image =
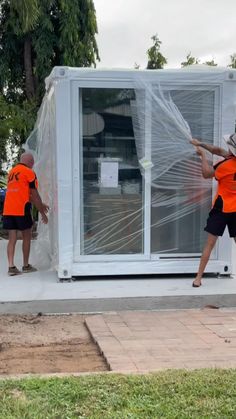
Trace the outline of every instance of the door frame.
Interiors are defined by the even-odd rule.
[[[219,145],[220,141],[221,126],[220,121],[219,114],[221,114],[222,92],[222,84],[207,84],[185,83],[187,84],[181,82],[177,83],[173,82],[165,83],[166,82],[161,83],[162,90],[166,91],[171,93],[172,90],[180,90],[201,91],[201,90],[214,92],[214,111],[213,144]],[[152,253],[150,249],[151,256],[151,260],[158,260],[162,261],[167,260],[181,260],[179,259],[187,260],[200,258],[201,254],[197,252],[191,253],[185,253],[181,252],[177,253],[166,253],[162,252],[158,253]],[[218,258],[218,253],[219,243],[217,242],[212,252],[210,259],[214,260]],[[216,191],[217,187],[216,183],[212,180],[212,201]],[[150,224],[150,247],[151,245],[151,222]],[[152,81],[152,85],[156,85],[159,84]],[[150,199],[150,207],[151,205],[151,197]]]
[[[97,79],[86,78],[75,81],[71,81],[71,97],[72,101],[71,106],[72,143],[73,185],[73,226],[74,224],[73,236],[74,262],[123,261],[170,259],[184,259],[199,258],[200,253],[156,253],[151,253],[151,168],[145,169],[145,175],[143,179],[143,228],[144,232],[143,239],[143,253],[131,254],[123,254],[83,255],[81,251],[81,240],[82,230],[81,215],[83,212],[83,176],[82,157],[83,153],[82,146],[82,107],[80,91],[81,88],[124,89],[136,89],[135,81],[130,79],[111,80],[110,78]],[[169,91],[185,89],[186,90],[210,90],[215,92],[216,97],[215,106],[220,110],[221,85],[213,84],[200,85],[194,84],[186,84],[182,83],[163,83],[162,88]],[[152,133],[151,114],[151,103],[146,90],[145,99],[145,157],[151,161],[151,137]],[[216,111],[214,114],[214,144],[219,143],[219,137],[221,129]],[[212,255],[212,259],[216,259],[218,255],[218,245],[216,245],[215,251]],[[213,183],[212,192],[212,196],[215,192],[215,185]],[[155,84],[152,80],[147,83]]]
[[[83,154],[82,133],[83,129],[82,124],[82,103],[80,89],[84,88],[119,89],[131,89],[135,90],[135,85],[132,80],[122,79],[117,80],[103,79],[85,79],[77,81],[72,81],[71,86],[72,110],[71,114],[72,122],[72,152],[73,174],[73,221],[74,229],[73,234],[74,262],[101,261],[121,261],[150,260],[150,201],[151,197],[150,190],[151,169],[147,169],[143,178],[143,186],[142,190],[143,202],[143,234],[142,238],[143,242],[143,253],[129,254],[119,254],[83,255],[81,247],[81,236],[83,232],[81,222],[81,214],[83,214],[83,165],[82,158]],[[150,130],[145,129],[145,150],[150,149],[147,145],[151,138]],[[150,118],[147,115],[145,125]]]

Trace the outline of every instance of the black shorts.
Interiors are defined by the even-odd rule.
[[[215,236],[222,236],[227,225],[230,237],[236,237],[236,212],[226,213],[216,208],[213,208],[210,212],[207,220],[207,224],[204,230],[211,234]]]
[[[8,230],[18,230],[23,231],[27,229],[30,229],[33,225],[33,221],[31,213],[31,205],[26,205],[25,210],[25,214],[24,216],[20,216],[8,215],[3,216],[3,229]]]

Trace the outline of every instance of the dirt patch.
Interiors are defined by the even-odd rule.
[[[16,315],[4,315],[0,317],[0,374],[48,373],[69,373],[106,371],[108,369],[106,364],[96,345],[93,341],[85,325],[83,315],[60,315],[56,316],[26,315],[22,316]]]

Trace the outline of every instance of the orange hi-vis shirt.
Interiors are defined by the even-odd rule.
[[[36,186],[37,179],[36,175],[34,171],[23,164],[19,163],[13,168],[9,171],[8,178],[7,189],[4,204],[3,215],[22,216],[25,214],[25,207],[26,203],[30,202],[30,187],[35,188]]]
[[[223,205],[222,211],[228,213],[232,212],[236,212],[236,155],[222,161],[215,165],[215,177],[218,182],[218,189],[215,197],[213,203],[213,207],[218,197],[222,197]]]

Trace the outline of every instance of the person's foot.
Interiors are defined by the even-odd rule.
[[[203,284],[201,284],[201,279],[196,278],[193,282],[192,285],[194,287],[199,287]]]
[[[17,267],[13,266],[11,267],[9,267],[8,271],[8,275],[11,276],[20,275],[22,272],[20,270],[19,271]]]
[[[27,266],[23,266],[22,268],[22,272],[24,273],[28,273],[35,272],[38,270],[36,268],[29,264]]]

